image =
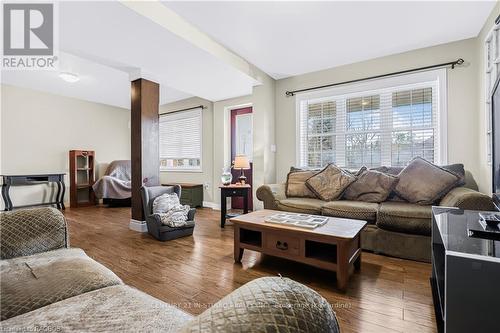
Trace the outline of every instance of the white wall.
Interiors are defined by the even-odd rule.
[[[285,91],[350,80],[430,65],[453,61],[462,57],[466,62],[466,66],[452,70],[448,70],[448,163],[463,163],[466,169],[472,172],[475,178],[479,178],[480,168],[477,153],[479,144],[478,129],[481,113],[477,106],[478,94],[478,71],[479,61],[476,46],[476,38],[436,46],[348,65],[280,80],[276,81],[276,138],[277,148],[276,159],[277,181],[283,182],[290,167],[296,163],[296,126],[295,97],[285,97]]]
[[[1,117],[1,156],[0,160],[2,173],[7,174],[13,174],[63,172],[69,175],[68,151],[73,149],[94,150],[97,163],[108,163],[113,160],[120,159],[130,159],[130,110],[80,100],[2,84]],[[11,195],[14,205],[48,201],[51,190],[46,186],[11,187]],[[68,190],[65,197],[69,199]]]
[[[485,104],[485,81],[486,79],[484,55],[485,51],[485,46],[484,42],[489,32],[493,26],[495,18],[500,14],[500,3],[497,3],[482,29],[477,39],[476,38],[477,47],[476,45],[478,64],[478,100],[477,109],[479,110],[478,121],[479,148],[477,152],[478,166],[478,172],[476,176],[476,180],[481,190],[486,193],[491,193],[492,175],[491,165],[487,161],[487,138],[486,134],[487,128],[486,122],[487,116]]]
[[[193,183],[208,184],[208,188],[204,188],[204,202],[213,202],[213,189],[214,185],[213,178],[213,142],[214,138],[213,125],[213,103],[198,97],[194,97],[160,106],[159,112],[163,113],[203,105],[208,107],[202,111],[202,172],[190,172],[160,171],[160,181],[163,183]],[[219,184],[215,182],[215,187]]]

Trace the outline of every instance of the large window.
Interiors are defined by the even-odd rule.
[[[490,31],[487,36],[485,42],[484,54],[485,60],[485,80],[486,78],[485,87],[486,114],[487,146],[487,162],[491,165],[492,157],[491,151],[492,145],[492,135],[491,112],[491,94],[497,78],[500,74],[500,24],[496,24]]]
[[[160,139],[160,169],[163,171],[201,171],[202,151],[202,110],[200,108],[194,110],[162,114],[159,121]]]
[[[340,166],[351,168],[358,168],[364,165],[368,167],[387,166],[403,166],[414,157],[419,156],[436,163],[446,163],[444,111],[444,92],[446,86],[444,69],[425,73],[412,74],[405,77],[391,78],[353,86],[348,86],[325,92],[305,94],[297,96],[298,118],[298,146],[297,153],[299,166],[308,167],[321,167],[332,162]]]

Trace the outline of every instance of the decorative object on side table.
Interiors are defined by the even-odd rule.
[[[235,158],[233,167],[234,169],[238,169],[242,172],[241,173],[239,177],[238,180],[240,184],[246,184],[246,180],[247,180],[246,176],[244,174],[244,170],[246,170],[250,169],[250,163],[246,155],[237,155]]]
[[[232,180],[232,174],[230,168],[225,167],[225,168],[222,169],[221,181],[224,186],[227,186],[231,184]]]
[[[232,184],[225,186],[219,186],[221,193],[221,228],[224,228],[226,219],[237,216],[239,214],[227,214],[227,206],[226,199],[229,197],[243,197],[244,207],[243,213],[246,214],[248,213],[248,196],[252,194],[250,194],[251,186],[247,184]]]

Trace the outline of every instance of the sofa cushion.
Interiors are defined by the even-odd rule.
[[[332,201],[324,204],[322,208],[322,214],[327,216],[348,218],[353,219],[357,219],[369,221],[375,221],[376,219],[379,204],[359,201],[338,200],[340,201]]]
[[[356,177],[352,174],[338,167],[333,164],[329,164],[321,171],[308,179],[306,182],[307,187],[319,198],[325,201],[330,201],[339,199],[342,195],[344,191],[350,184],[356,180]]]
[[[326,202],[319,199],[305,198],[286,198],[288,199],[277,200],[276,202],[278,210],[300,213],[313,214],[320,215],[322,206]]]
[[[1,310],[1,319],[4,320],[71,297],[90,291],[113,285],[121,284],[122,282],[112,271],[88,257],[82,249],[74,248],[70,249],[61,249],[28,256],[0,261],[0,269],[1,279],[0,284],[2,305]]]
[[[394,190],[399,196],[411,203],[416,203],[422,205],[431,205],[448,193],[452,189],[461,183],[460,177],[456,174],[450,171],[435,165],[419,157],[417,157],[410,162],[399,174],[399,181]]]
[[[298,171],[293,169],[288,173],[286,187],[286,197],[291,197],[316,198],[316,196],[306,185],[306,180],[315,175],[319,171],[313,170],[302,170]]]
[[[36,332],[44,328],[51,328],[58,332],[178,332],[181,327],[191,320],[192,316],[169,304],[160,301],[144,293],[125,285],[108,287],[90,292],[58,302],[2,322],[2,326],[7,327],[14,332]]]
[[[195,318],[181,331],[185,333],[218,332],[243,332],[247,333],[274,332],[323,332],[336,333],[340,332],[337,320],[331,306],[323,297],[313,290],[299,283],[287,278],[273,277],[263,277],[252,281],[239,288],[216,303],[211,307]]]
[[[372,170],[366,170],[359,175],[356,181],[351,184],[344,192],[344,198],[348,200],[362,201],[376,203],[385,201],[396,185],[399,179],[397,176],[392,175]]]
[[[431,206],[425,206],[402,202],[384,202],[380,204],[377,219],[376,225],[382,229],[404,233],[430,236],[431,232]]]

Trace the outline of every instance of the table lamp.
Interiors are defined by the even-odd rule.
[[[238,155],[235,157],[233,169],[240,169],[241,171],[240,178],[239,176],[238,181],[242,184],[246,184],[246,179],[247,179],[244,174],[244,170],[246,169],[250,169],[250,164],[248,158],[244,155]]]

